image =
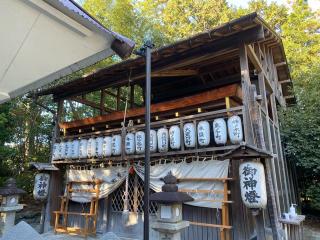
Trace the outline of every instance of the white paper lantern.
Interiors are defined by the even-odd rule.
[[[72,140],[69,140],[66,144],[66,158],[71,159],[72,157]]]
[[[59,143],[55,143],[53,144],[52,155],[52,160],[56,160],[59,159],[59,151],[60,145]]]
[[[115,135],[113,136],[112,137],[112,155],[117,156],[121,154],[121,136],[119,135]]]
[[[170,147],[170,148],[175,150],[180,149],[181,145],[181,138],[180,131],[180,127],[176,125],[172,126],[171,126],[169,130]]]
[[[99,158],[102,158],[103,154],[103,137],[99,137],[97,138],[96,139],[96,145],[95,152],[95,156]]]
[[[127,133],[126,135],[125,142],[125,150],[126,154],[131,155],[129,154],[134,154],[135,152],[135,134],[131,133]]]
[[[150,132],[150,152],[153,153],[157,151],[157,133],[156,131],[151,129]]]
[[[160,128],[157,133],[158,148],[159,152],[167,152],[168,150],[168,130],[165,128]]]
[[[75,159],[79,158],[79,140],[75,139],[77,140],[73,140],[72,143],[71,154],[71,158]]]
[[[231,143],[236,144],[238,144],[242,142],[243,141],[243,137],[242,122],[240,117],[235,115],[235,116],[230,117],[228,120],[228,132]]]
[[[36,200],[45,200],[48,196],[49,187],[50,175],[46,173],[38,173],[37,175],[36,173],[34,185],[33,195]]]
[[[226,144],[227,140],[227,128],[225,120],[222,118],[218,118],[213,121],[213,130],[215,143],[219,145],[223,145]]]
[[[241,194],[242,200],[245,206],[249,208],[265,208],[267,204],[267,198],[266,185],[264,168],[262,163],[258,162],[242,162],[239,168],[240,182]]]
[[[198,132],[198,142],[200,146],[208,146],[210,143],[210,125],[208,121],[200,121],[198,124],[197,130]]]
[[[88,141],[87,148],[87,152],[88,158],[92,158],[95,157],[96,143],[96,142],[95,138],[90,138]]]
[[[88,157],[87,152],[87,146],[88,140],[86,139],[82,139],[80,140],[79,149],[79,157],[82,158],[86,158]]]
[[[108,136],[106,136],[105,138],[104,136],[103,143],[103,156],[106,157],[110,157],[112,154],[112,137]]]
[[[139,131],[137,132],[136,132],[135,136],[136,152],[137,154],[141,154],[145,152],[145,133],[143,131]]]
[[[59,159],[65,159],[66,157],[66,142],[62,141],[61,143],[60,141],[59,150]]]
[[[183,130],[184,132],[184,143],[186,147],[195,147],[196,141],[196,136],[195,125],[192,123],[186,123],[184,126]]]

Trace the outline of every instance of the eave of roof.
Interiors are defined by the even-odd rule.
[[[285,56],[283,47],[281,39],[276,32],[269,27],[261,17],[259,17],[256,12],[246,15],[219,26],[207,32],[200,33],[189,38],[180,40],[172,44],[156,49],[152,51],[152,61],[155,62],[165,53],[171,53],[175,54],[177,49],[183,45],[189,44],[191,47],[191,44],[200,45],[206,44],[206,42],[201,44],[201,40],[206,40],[207,42],[209,38],[211,42],[224,37],[229,34],[233,34],[234,29],[233,28],[238,25],[245,24],[254,24],[257,26],[261,26],[265,29],[270,33],[278,44],[281,50],[281,54],[287,64]],[[68,89],[74,89],[74,87],[85,82],[90,86],[92,86],[96,83],[100,81],[107,76],[110,78],[110,76],[116,74],[116,71],[124,71],[128,72],[129,70],[137,67],[138,66],[144,65],[144,57],[137,57],[135,58],[126,60],[116,64],[107,67],[87,76],[79,78],[75,80],[62,85],[41,91],[36,95],[44,95],[53,94],[55,98],[59,98],[59,94],[63,92],[65,97],[67,95]],[[290,75],[289,70],[286,63],[286,70],[289,77]],[[225,36],[218,37],[222,32],[225,33]],[[96,89],[88,87],[88,92]],[[291,77],[289,86],[292,87]],[[242,31],[236,32],[238,33]]]

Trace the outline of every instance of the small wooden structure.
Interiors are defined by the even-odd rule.
[[[277,108],[295,103],[288,66],[280,37],[255,13],[251,13],[209,31],[158,49],[152,52],[152,71],[151,128],[155,129],[165,126],[179,125],[182,130],[185,123],[191,122],[196,125],[202,120],[211,121],[217,118],[227,118],[233,115],[239,115],[243,121],[244,141],[240,144],[233,144],[229,141],[224,145],[218,145],[213,142],[204,148],[196,144],[195,148],[186,148],[183,143],[180,149],[166,152],[156,152],[151,154],[151,160],[153,164],[164,158],[172,161],[182,158],[192,161],[201,157],[209,157],[217,159],[230,159],[229,174],[227,178],[212,178],[204,180],[215,182],[223,182],[224,190],[218,193],[223,195],[222,210],[183,205],[183,218],[193,224],[183,232],[182,239],[254,239],[281,238],[286,227],[280,220],[281,214],[288,211],[289,203],[298,203],[294,169],[284,156],[281,143]],[[73,139],[118,134],[122,134],[131,129],[136,131],[143,130],[144,104],[143,98],[145,71],[145,60],[141,56],[111,66],[63,85],[41,91],[38,96],[52,94],[54,99],[58,104],[57,120],[53,142]],[[102,232],[111,231],[130,237],[141,238],[142,226],[142,189],[143,181],[136,175],[130,175],[127,180],[128,186],[122,185],[107,198],[99,200],[97,230]],[[266,209],[253,212],[244,206],[240,197],[239,178],[239,163],[251,159],[263,162],[266,174],[268,204]],[[144,154],[123,155],[98,158],[58,159],[51,162],[61,169],[66,169],[70,166],[83,166],[104,164],[125,165],[129,162],[142,162]],[[51,213],[57,210],[59,202],[58,197],[63,190],[63,170],[52,172],[51,194],[47,209],[47,219],[53,219]],[[122,222],[123,197],[127,191],[129,199],[129,214],[134,214],[137,220],[133,225],[124,226]],[[121,126],[124,117],[135,124],[125,129]],[[84,106],[90,107],[90,112],[80,110]],[[151,206],[150,213],[154,213],[157,206]],[[195,189],[180,189],[190,193]],[[204,179],[190,179],[196,182]]]
[[[56,234],[58,232],[63,233],[74,233],[79,234],[84,236],[88,236],[90,234],[96,234],[97,220],[98,208],[99,196],[101,180],[97,180],[93,181],[72,181],[67,183],[66,190],[66,194],[63,196],[61,196],[61,203],[59,211],[54,211],[55,217],[55,221],[54,230]],[[89,212],[73,212],[68,210],[69,204],[71,198],[71,194],[76,191],[79,192],[87,192],[96,194],[91,199],[90,204],[90,208]],[[70,215],[83,217],[85,220],[85,224],[83,228],[68,227],[68,218]],[[73,186],[75,184],[88,185],[92,185],[92,189],[84,188],[86,189],[74,189]],[[60,217],[62,217],[62,224],[59,224]]]

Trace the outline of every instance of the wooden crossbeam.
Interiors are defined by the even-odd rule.
[[[151,114],[156,114],[184,109],[187,107],[189,108],[201,105],[210,103],[220,99],[223,99],[227,96],[235,97],[242,100],[241,90],[238,84],[233,84],[231,85],[225,86],[190,96],[178,99],[156,104],[152,104],[151,109]],[[70,122],[59,123],[60,128],[66,129],[73,128],[81,127],[86,125],[90,125],[109,122],[114,121],[121,121],[124,115],[124,111],[117,111],[106,115],[83,119]],[[127,110],[127,118],[137,117],[142,116],[146,113],[144,108],[135,108]]]
[[[73,101],[78,102],[85,105],[89,106],[93,108],[101,110],[101,109],[100,105],[96,103],[91,101],[84,98],[76,97],[71,97],[70,100]],[[110,112],[109,113],[114,111],[113,109],[106,107],[105,106],[103,110],[106,112]]]
[[[186,76],[193,76],[198,75],[198,71],[197,70],[187,69],[174,69],[172,70],[164,70],[156,72],[154,72],[150,75],[153,77],[169,77]]]

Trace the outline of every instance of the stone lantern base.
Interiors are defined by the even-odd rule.
[[[189,226],[189,222],[187,221],[180,221],[175,223],[159,221],[157,221],[152,223],[151,224],[151,228],[159,232],[159,239],[164,240],[181,240],[181,230],[188,227]]]
[[[8,230],[12,227],[14,226],[15,220],[16,211],[23,209],[23,205],[21,204],[19,204],[15,206],[6,206],[0,207],[0,237]]]

